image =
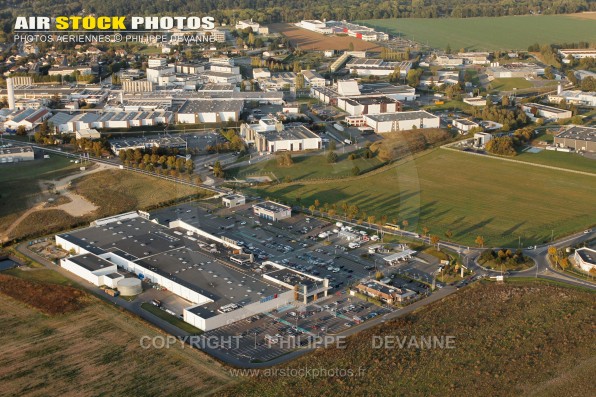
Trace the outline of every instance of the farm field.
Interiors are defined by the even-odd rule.
[[[0,342],[3,346],[1,355],[3,364],[0,370],[0,381],[3,390],[11,395],[27,396],[84,395],[165,395],[187,396],[209,395],[233,381],[222,366],[197,350],[184,349],[178,344],[159,350],[141,347],[140,338],[146,336],[151,337],[163,335],[132,315],[123,312],[91,296],[85,297],[86,305],[76,310],[56,315],[46,315],[12,298],[2,295],[2,304],[0,308]],[[54,284],[40,284],[42,289],[50,288],[56,290],[62,286]]]
[[[270,197],[294,204],[300,199],[301,205],[308,207],[317,199],[322,203],[337,204],[339,209],[342,201],[356,205],[368,215],[375,215],[377,219],[384,215],[390,220],[409,220],[408,230],[421,231],[425,225],[432,233],[444,238],[444,233],[450,229],[453,233],[452,240],[465,244],[473,245],[477,235],[483,235],[486,245],[517,247],[520,235],[523,246],[548,241],[553,233],[555,238],[575,232],[596,224],[596,216],[593,211],[593,198],[596,194],[596,185],[593,177],[540,168],[440,149],[435,149],[402,161],[382,172],[338,181],[314,182],[300,182],[253,188],[253,193],[265,197]]]
[[[270,160],[259,162],[249,166],[227,169],[226,172],[227,177],[235,177],[239,179],[243,179],[250,176],[268,176],[273,180],[283,181],[287,178],[294,180],[304,180],[322,178],[335,178],[339,179],[343,177],[351,176],[353,167],[358,167],[362,173],[371,168],[380,165],[381,161],[376,158],[367,159],[360,157],[354,160],[347,159],[347,154],[338,153],[338,162],[331,164],[327,163],[325,155],[297,155],[292,157],[294,163],[290,166],[279,166],[275,158]]]
[[[380,51],[381,47],[373,43],[367,42],[353,37],[343,36],[334,36],[321,34],[301,28],[289,23],[276,23],[269,26],[271,32],[280,33],[288,38],[294,47],[300,49],[309,51],[324,50],[348,50],[350,43],[354,44],[354,50],[365,50]]]
[[[533,43],[546,44],[586,41],[589,37],[596,38],[596,24],[589,18],[580,16],[572,15],[522,16],[460,18],[421,19],[419,18],[403,19],[370,20],[358,21],[366,25],[393,35],[399,34],[415,41],[437,48],[444,49],[449,45],[455,52],[464,47],[467,51],[496,50],[500,49],[525,50]]]
[[[344,349],[334,348],[322,349],[279,367],[287,372],[308,368],[347,373],[352,375],[340,376],[316,376],[296,377],[269,375],[264,371],[216,394],[222,397],[241,396],[278,396],[289,390],[299,396],[317,396],[325,389],[329,395],[416,396],[460,395],[491,396],[570,396],[595,395],[596,388],[589,376],[596,368],[596,360],[592,347],[596,341],[592,328],[594,304],[594,293],[537,282],[510,284],[484,283],[472,286],[403,318],[387,322],[347,338]],[[421,336],[453,337],[453,348],[417,348],[410,345],[412,337],[417,338]],[[405,347],[400,348],[399,343],[405,339]]]

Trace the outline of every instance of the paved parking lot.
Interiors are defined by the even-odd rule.
[[[215,337],[225,341],[234,336],[238,337],[238,345],[233,348],[223,349],[223,352],[239,360],[250,362],[260,361],[265,362],[297,349],[321,346],[326,335],[336,335],[355,325],[381,315],[389,313],[393,309],[386,307],[381,307],[348,295],[339,293],[328,298],[308,305],[289,305],[281,307],[274,311],[258,315],[205,333],[205,337]]]
[[[303,213],[275,222],[254,216],[251,204],[223,209],[216,203],[189,203],[156,211],[153,215],[163,224],[179,218],[194,224],[214,235],[235,241],[247,253],[253,254],[254,262],[244,262],[234,265],[246,272],[257,274],[261,271],[261,264],[266,261],[274,261],[297,271],[330,280],[329,296],[305,304],[297,302],[257,316],[239,321],[205,333],[205,336],[239,337],[238,348],[222,350],[240,361],[267,361],[301,347],[313,347],[322,337],[340,334],[357,324],[391,312],[396,307],[383,306],[349,295],[348,289],[360,283],[363,279],[374,278],[377,271],[382,272],[386,283],[397,288],[405,288],[415,292],[420,296],[428,294],[433,275],[438,268],[438,260],[430,255],[422,255],[390,266],[384,259],[389,254],[407,249],[405,245],[381,243],[373,231],[354,226],[349,231],[362,242],[347,241],[347,233],[338,233],[343,226],[315,218]]]

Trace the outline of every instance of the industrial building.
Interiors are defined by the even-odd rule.
[[[388,304],[392,304],[402,302],[415,296],[415,292],[407,289],[403,289],[388,285],[376,280],[369,280],[356,286],[356,290],[361,293],[378,299]]]
[[[255,148],[260,152],[267,152],[274,153],[280,151],[290,151],[317,150],[322,148],[322,139],[315,133],[302,124],[294,123],[285,125],[273,118],[263,118],[255,124],[244,124],[241,126],[240,135],[248,144],[254,144]]]
[[[92,112],[72,114],[64,113],[58,113],[48,120],[50,122],[57,132],[64,133],[93,129],[127,129],[133,127],[146,126],[150,126],[170,123],[173,118],[173,113],[164,111],[124,111],[122,112],[115,112],[93,113]]]
[[[558,120],[572,117],[573,113],[569,110],[562,109],[541,104],[535,103],[524,103],[521,107],[526,114],[531,117],[540,117],[551,120]]]
[[[185,149],[187,144],[185,140],[178,136],[163,136],[158,138],[147,138],[141,137],[118,139],[110,140],[110,146],[112,151],[117,155],[119,155],[120,151],[131,149],[133,150],[138,149],[144,150],[154,148],[167,148],[171,149],[175,148],[180,149]]]
[[[456,54],[463,59],[467,63],[477,65],[484,65],[489,63],[489,59],[490,53],[488,52],[461,52]]]
[[[406,131],[414,129],[431,128],[440,128],[440,118],[425,111],[407,111],[405,112],[378,114],[372,114],[364,115],[366,125],[372,128],[377,133],[383,133],[401,131]]]
[[[64,76],[65,75],[72,75],[73,73],[77,73],[83,76],[85,75],[89,75],[93,74],[91,67],[85,66],[77,66],[73,67],[63,66],[53,66],[48,71],[48,76],[60,75]]]
[[[95,285],[116,286],[124,294],[140,293],[140,279],[158,284],[188,302],[183,311],[184,321],[206,331],[275,309],[297,300],[304,302],[321,297],[327,296],[328,280],[298,272],[273,262],[264,262],[260,267],[261,272],[247,272],[246,265],[230,262],[227,257],[218,254],[219,250],[213,242],[220,243],[222,239],[202,230],[199,226],[203,219],[181,219],[162,226],[147,213],[144,217],[130,213],[99,220],[92,226],[56,236],[56,244],[75,254],[62,260],[60,265]],[[121,272],[135,273],[137,281],[132,278],[120,278]],[[236,249],[241,247],[228,244]]]
[[[462,133],[466,133],[475,128],[479,127],[479,124],[472,121],[468,119],[455,119],[453,122],[453,126],[457,129]]]
[[[348,22],[345,20],[340,21],[330,21],[326,23],[329,27],[333,28],[333,32],[337,34],[340,33],[347,34],[351,37],[355,37],[363,40],[364,41],[385,41],[389,40],[389,36],[387,33],[375,31],[375,30],[369,27]]]
[[[230,208],[236,207],[242,205],[246,204],[246,197],[242,195],[236,194],[231,194],[222,197],[222,203],[225,207]]]
[[[295,24],[295,25],[301,28],[323,34],[333,34],[333,29],[327,26],[326,22],[318,20],[303,20]]]
[[[91,253],[85,253],[61,259],[60,266],[69,271],[77,275],[95,286],[107,286],[111,288],[115,288],[119,279],[123,279],[125,277],[117,272],[117,265],[101,257]]]
[[[596,58],[596,49],[592,48],[593,49],[559,49],[558,52],[563,59],[563,63],[569,63],[568,57],[570,56],[575,59],[592,58]]]
[[[352,73],[355,73],[359,76],[387,76],[393,73],[398,69],[401,77],[405,77],[412,66],[412,62],[408,61],[394,62],[390,62],[380,59],[358,58],[354,58],[347,63],[346,66]]]
[[[369,27],[348,22],[346,20],[338,21],[303,20],[300,22],[295,24],[296,26],[322,34],[346,34],[351,37],[355,37],[364,41],[385,41],[389,40],[389,35],[383,32],[379,32]]]
[[[243,100],[213,101],[203,100],[199,101],[191,100],[187,100],[178,110],[176,117],[176,123],[189,123],[193,124],[202,123],[216,123],[232,121],[238,121],[244,106]]]
[[[150,81],[146,80],[123,80],[122,83],[122,88],[124,92],[149,92],[154,91],[154,83]]]
[[[155,84],[159,84],[159,77],[167,75],[171,75],[175,73],[175,68],[172,64],[172,66],[161,66],[151,67],[147,68],[146,73],[147,80]]]
[[[31,131],[48,119],[53,115],[45,108],[34,109],[34,108],[21,109],[16,109],[3,115],[5,132],[15,132],[20,127],[24,127],[26,131]]]
[[[562,90],[556,94],[548,94],[548,102],[560,104],[563,100],[568,104],[590,107],[596,107],[596,92],[584,92],[580,90]]]
[[[339,98],[343,97],[372,96],[382,95],[397,101],[414,101],[418,96],[413,87],[402,85],[397,86],[386,82],[374,83],[368,83],[360,85],[356,80],[341,80],[333,87],[311,87],[310,96],[319,100],[326,104],[337,105]]]
[[[402,103],[392,98],[382,95],[370,95],[366,96],[355,96],[338,98],[337,106],[348,113],[352,116],[355,116],[367,114],[372,114],[393,113],[402,111]]]
[[[464,97],[463,102],[469,105],[474,106],[479,106],[477,107],[486,106],[487,101],[485,97],[478,96],[476,97]]]
[[[491,63],[491,67],[487,68],[486,72],[488,76],[495,78],[535,78],[538,76],[544,75],[544,67],[541,67],[533,63],[514,63],[501,65],[497,62],[495,63]]]
[[[577,266],[579,266],[583,271],[588,272],[596,267],[596,250],[587,247],[583,247],[576,250],[573,257]]]
[[[291,207],[270,201],[267,201],[253,205],[253,211],[256,216],[269,220],[273,221],[277,221],[289,218],[291,217]]]
[[[1,164],[18,162],[23,161],[29,161],[34,160],[34,152],[32,146],[15,146],[11,147],[0,147],[0,162]]]
[[[596,128],[592,127],[576,126],[569,127],[563,127],[563,130],[554,137],[554,146],[562,148],[570,148],[576,151],[596,152]]]
[[[85,139],[92,140],[99,139],[101,138],[101,134],[95,129],[84,129],[75,132],[75,136],[77,140],[81,139]]]
[[[304,76],[305,83],[306,82],[309,87],[324,87],[326,84],[326,80],[317,72],[313,70],[304,70],[300,73]]]
[[[487,143],[493,139],[493,135],[487,132],[478,132],[474,134],[473,142],[474,146],[481,148],[485,147]]]

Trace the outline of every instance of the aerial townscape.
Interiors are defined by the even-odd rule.
[[[0,396],[439,396],[596,396],[592,375],[596,369],[594,321],[596,281],[596,3],[592,1],[471,0],[335,1],[230,1],[0,0],[0,362]]]

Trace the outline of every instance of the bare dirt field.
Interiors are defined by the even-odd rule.
[[[46,283],[40,283],[22,279],[8,275],[0,274],[0,292],[41,311],[46,314],[50,315],[63,314],[77,311],[83,308],[88,297],[83,291],[69,286]]]
[[[306,29],[300,28],[288,23],[269,24],[270,31],[282,34],[288,38],[294,47],[304,50],[348,50],[350,43],[354,44],[354,50],[361,50],[380,51],[381,47],[374,43],[367,42],[353,37],[345,36],[337,36],[325,35],[310,31]]]
[[[89,304],[73,312],[49,316],[8,296],[0,295],[3,301],[0,307],[0,359],[3,363],[0,367],[0,395],[39,396],[96,396],[100,395],[141,396],[200,396],[209,395],[233,381],[222,366],[204,354],[178,344],[159,350],[141,347],[140,340],[142,336],[154,337],[162,335],[140,320],[92,297],[86,298]]]

